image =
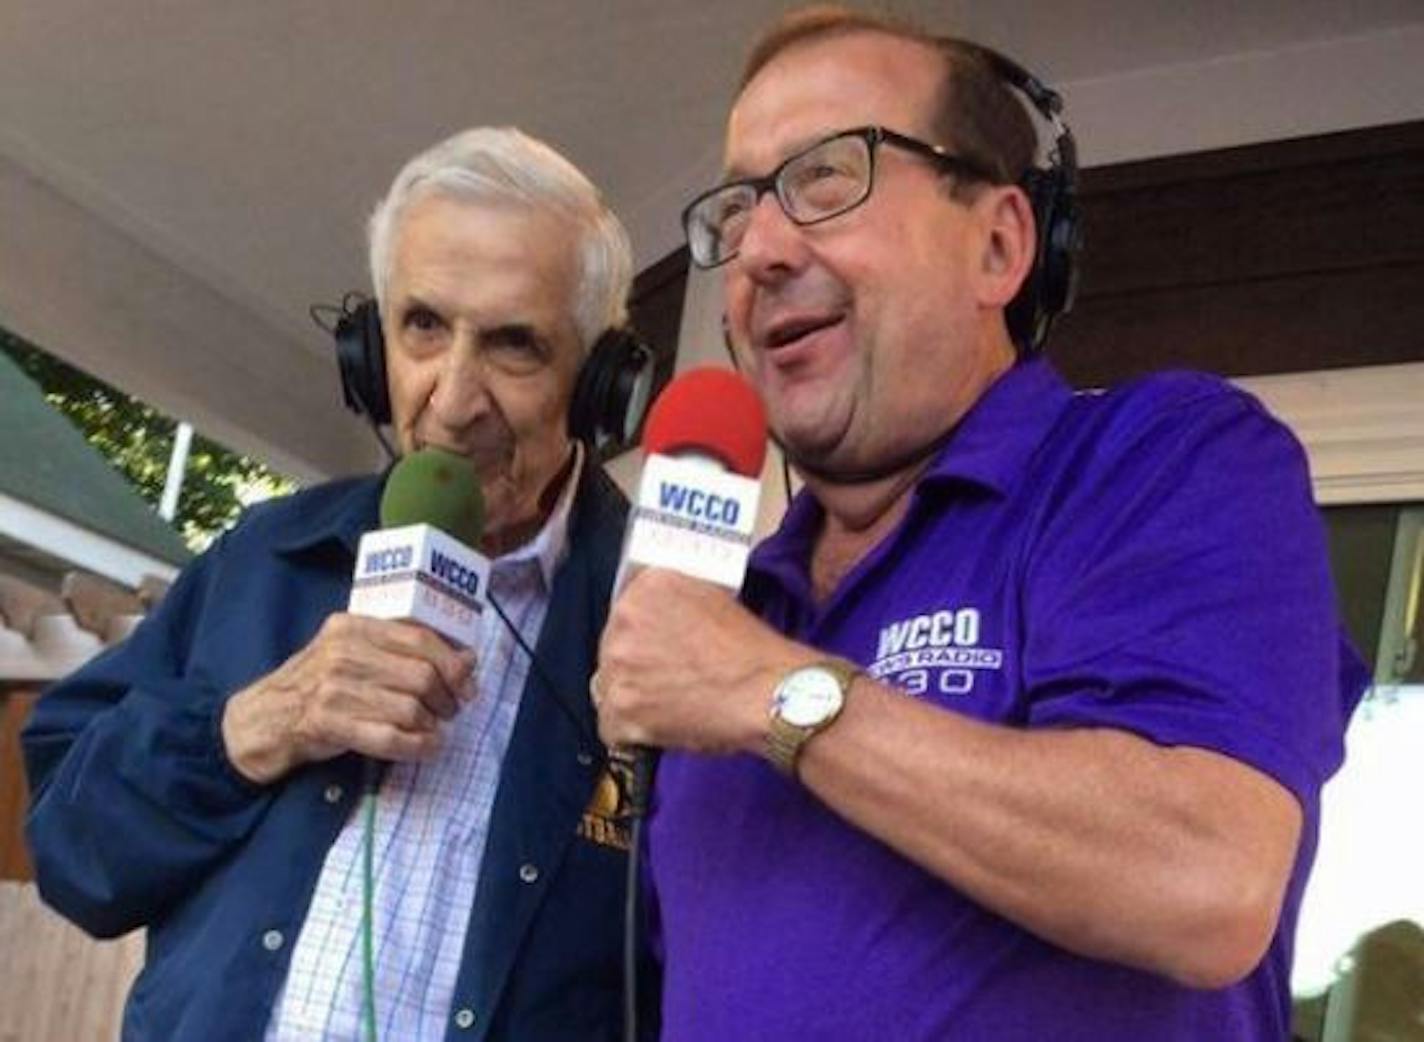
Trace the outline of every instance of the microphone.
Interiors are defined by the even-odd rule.
[[[448,450],[430,447],[408,454],[398,461],[388,477],[380,505],[380,528],[364,534],[359,543],[348,612],[368,617],[414,621],[434,630],[456,645],[465,649],[478,644],[480,617],[486,604],[490,563],[472,548],[481,538],[484,521],[484,499],[468,460]]]
[[[484,521],[483,497],[468,460],[448,450],[431,446],[400,458],[388,476],[379,507],[380,528],[365,533],[359,542],[348,611],[353,615],[416,622],[437,632],[460,648],[470,648],[478,644],[480,619],[486,600],[490,562],[469,547],[479,541]],[[378,789],[385,764],[367,757],[363,762],[363,787],[371,797]]]
[[[632,567],[663,567],[738,591],[745,576],[760,495],[760,476],[766,453],[767,425],[764,407],[750,384],[736,372],[707,367],[690,370],[670,383],[653,405],[645,425],[643,444],[646,456],[614,586],[614,598],[621,592]],[[628,794],[631,814],[638,820],[646,811],[656,763],[654,750],[638,749],[633,752],[632,779]]]
[[[380,527],[361,536],[348,611],[361,616],[414,622],[430,628],[461,649],[479,647],[484,609],[490,607],[528,660],[539,684],[569,721],[584,747],[592,751],[598,744],[571,695],[556,685],[534,650],[489,590],[490,561],[474,549],[482,535],[486,514],[481,489],[468,459],[446,449],[430,447],[402,456],[389,473],[379,507]],[[382,765],[369,759],[365,764],[368,791],[378,787]]]
[[[670,383],[651,408],[642,438],[646,457],[614,587],[614,597],[623,588],[630,566],[664,567],[735,590],[743,584],[760,494],[760,476],[766,453],[767,425],[764,407],[750,384],[739,373],[707,367],[690,370]]]
[[[742,585],[750,552],[760,490],[760,476],[766,453],[767,423],[763,405],[750,384],[736,372],[708,367],[689,370],[670,383],[652,406],[644,428],[645,459],[614,585],[614,598],[619,595],[633,566],[663,567],[737,591]],[[624,1042],[638,1039],[639,999],[638,939],[642,929],[640,908],[642,832],[657,761],[657,750],[638,747],[622,758],[631,823],[624,912]]]
[[[364,533],[359,542],[348,611],[359,616],[416,622],[437,632],[458,647],[469,648],[479,644],[481,614],[488,597],[489,561],[470,547],[478,544],[484,525],[483,495],[468,460],[446,449],[430,447],[402,456],[388,475],[379,508],[379,529]],[[377,799],[385,763],[363,756],[362,908],[361,929],[363,956],[363,1012],[369,1025],[374,1024],[374,942],[373,938],[374,840]]]

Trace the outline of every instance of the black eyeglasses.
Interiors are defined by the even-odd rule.
[[[999,180],[984,165],[940,147],[875,125],[845,130],[820,141],[786,159],[768,175],[724,183],[698,196],[683,212],[683,224],[692,261],[701,268],[715,268],[736,257],[751,216],[762,195],[772,190],[786,216],[800,226],[815,224],[843,214],[864,202],[873,190],[876,151],[879,144],[890,144],[925,158],[946,172],[981,181]]]

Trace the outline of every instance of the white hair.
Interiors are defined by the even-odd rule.
[[[626,231],[592,183],[570,162],[546,144],[512,127],[481,127],[463,131],[421,153],[405,165],[371,215],[368,225],[370,274],[378,303],[384,309],[389,279],[393,240],[402,214],[414,200],[434,193],[477,204],[521,206],[557,217],[576,235],[578,273],[571,310],[585,352],[605,329],[625,324],[633,271],[631,244]]]

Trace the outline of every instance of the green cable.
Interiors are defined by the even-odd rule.
[[[373,894],[373,852],[377,793],[369,790],[364,797],[363,891],[362,932],[363,958],[363,1003],[364,1035],[368,1042],[377,1042],[376,1016],[374,996]]]

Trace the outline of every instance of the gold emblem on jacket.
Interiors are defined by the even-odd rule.
[[[617,760],[609,760],[597,781],[591,798],[581,818],[577,831],[578,836],[600,845],[626,851],[630,846],[626,791],[632,780],[631,767]]]

